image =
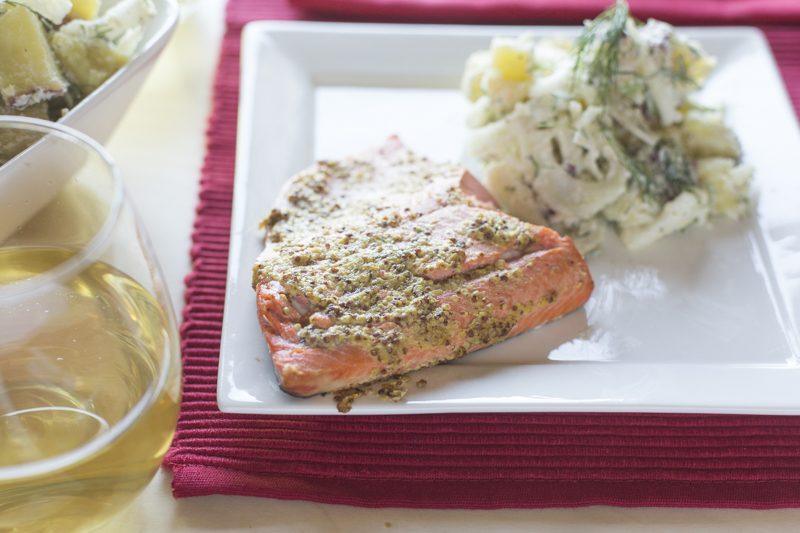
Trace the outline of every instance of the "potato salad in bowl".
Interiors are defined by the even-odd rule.
[[[155,10],[151,0],[42,0],[0,0],[0,114],[22,115],[56,120],[97,88],[132,58],[143,36],[145,23],[154,16]]]
[[[587,22],[579,39],[537,38],[529,33],[516,38],[494,38],[489,49],[476,52],[468,59],[462,82],[462,90],[471,103],[468,124],[470,128],[468,154],[480,162],[483,180],[505,211],[524,220],[550,225],[572,236],[584,253],[599,247],[608,228],[614,229],[628,249],[644,248],[664,236],[717,217],[739,218],[749,210],[751,169],[741,162],[741,150],[735,134],[726,126],[722,109],[698,105],[693,98],[714,68],[715,61],[698,44],[677,33],[672,26],[652,19],[643,24],[630,17],[626,3],[620,2],[594,20]]]

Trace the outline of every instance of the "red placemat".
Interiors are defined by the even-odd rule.
[[[309,13],[319,16],[345,17],[351,20],[366,20],[462,23],[499,23],[522,24],[534,21],[541,23],[575,23],[585,18],[593,18],[615,0],[292,0],[293,4]],[[682,24],[791,24],[800,23],[800,0],[628,0],[634,14],[641,19],[651,17]]]
[[[215,398],[217,367],[226,275],[235,149],[240,31],[248,20],[298,18],[302,12],[283,1],[231,0],[227,10],[227,28],[215,85],[215,94],[192,249],[193,271],[187,278],[186,304],[181,332],[184,363],[184,393],[177,433],[165,463],[174,471],[173,488],[176,497],[212,494],[238,494],[379,507],[478,508],[571,506],[598,504],[629,506],[686,506],[767,508],[800,506],[800,417],[621,414],[506,414],[357,417],[305,417],[228,415],[218,412]],[[771,28],[766,31],[797,105],[800,101],[800,31],[790,28]]]

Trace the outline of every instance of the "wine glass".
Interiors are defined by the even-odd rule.
[[[173,313],[149,242],[125,192],[116,167],[102,147],[83,134],[58,124],[24,117],[0,116],[0,530],[41,531],[71,531],[96,527],[131,502],[152,478],[170,444],[176,424],[180,394],[180,359]]]

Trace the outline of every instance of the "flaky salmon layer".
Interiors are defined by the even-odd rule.
[[[393,138],[384,147],[363,157],[339,162],[321,163],[290,180],[282,199],[265,222],[267,236],[265,248],[254,270],[258,315],[282,390],[301,397],[351,387],[457,358],[555,319],[583,305],[594,287],[587,265],[569,238],[562,237],[550,229],[525,223],[500,212],[488,192],[469,173],[453,165],[437,165],[410,152]]]

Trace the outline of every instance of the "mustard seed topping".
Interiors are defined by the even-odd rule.
[[[272,209],[261,225],[266,231],[266,248],[253,271],[253,285],[262,281],[277,282],[286,298],[283,314],[290,315],[294,309],[300,317],[296,329],[297,337],[309,346],[330,349],[353,344],[390,367],[400,362],[401,356],[414,349],[429,349],[453,345],[455,311],[446,296],[462,291],[469,280],[496,273],[504,281],[510,279],[508,263],[491,250],[512,250],[518,257],[536,243],[530,226],[495,210],[461,189],[458,184],[463,170],[456,165],[436,164],[405,150],[387,164],[368,159],[350,159],[342,162],[322,161],[294,178],[285,194],[286,201]],[[455,347],[455,356],[461,356],[479,343],[488,344],[505,336],[526,308],[515,306],[493,318],[494,308],[475,290],[468,299],[482,308],[466,332],[467,344]],[[483,264],[466,266],[470,249],[481,247],[477,257]],[[372,186],[377,173],[391,176]],[[345,406],[352,401],[342,395]]]

